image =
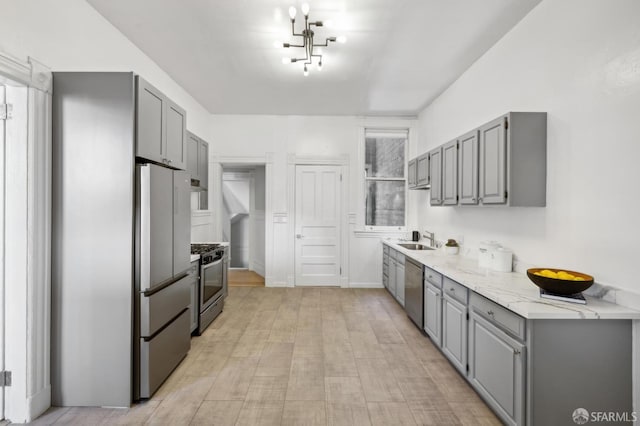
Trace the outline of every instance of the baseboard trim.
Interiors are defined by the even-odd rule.
[[[47,386],[34,395],[28,398],[27,403],[27,416],[26,422],[30,422],[38,417],[46,411],[51,405],[51,386]]]
[[[289,287],[288,283],[284,281],[271,281],[265,283],[265,287],[281,287],[279,288],[285,287]]]
[[[350,282],[349,285],[350,288],[384,288],[384,286],[379,282]]]

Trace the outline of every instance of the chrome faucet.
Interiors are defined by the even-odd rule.
[[[429,247],[434,247],[435,245],[435,241],[434,232],[430,232],[426,230],[425,230],[423,235],[421,236],[424,238],[429,240]]]

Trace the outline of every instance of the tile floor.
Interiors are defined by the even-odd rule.
[[[152,399],[128,409],[90,408],[53,408],[32,424],[123,425],[136,424],[201,425],[500,425],[498,419],[434,346],[410,323],[403,310],[384,289],[286,288],[232,287],[222,315],[199,337],[193,337],[191,352]]]

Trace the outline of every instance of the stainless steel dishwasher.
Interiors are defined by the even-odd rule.
[[[423,330],[423,307],[424,299],[423,268],[421,264],[406,256],[405,265],[405,310],[408,316],[421,331]]]

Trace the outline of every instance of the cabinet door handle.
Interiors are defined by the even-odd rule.
[[[449,292],[455,292],[455,289],[453,288],[448,289],[451,291]]]
[[[301,234],[296,234],[296,238],[298,239],[302,239],[303,237],[303,235]]]
[[[519,350],[514,350],[513,354],[516,355],[521,355],[521,351]]]
[[[476,202],[476,199],[475,198],[471,198],[471,199],[472,202]]]
[[[492,317],[494,316],[494,312],[490,310],[486,312],[488,313],[487,314]]]

